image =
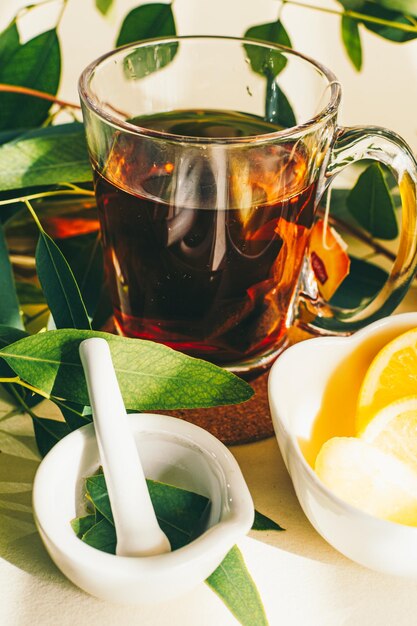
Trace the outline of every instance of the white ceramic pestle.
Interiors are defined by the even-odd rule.
[[[168,538],[159,526],[150,497],[137,447],[132,433],[113,365],[109,345],[103,338],[91,338],[80,343],[79,351],[86,378],[98,446],[112,509],[117,538],[116,552],[117,556],[150,556],[169,552],[171,548]]]

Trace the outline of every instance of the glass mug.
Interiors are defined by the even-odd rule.
[[[417,261],[416,198],[417,168],[410,149],[396,134],[378,127],[339,128],[336,121],[341,97],[341,86],[331,71],[300,53],[275,45],[234,38],[198,36],[145,41],[117,49],[94,61],[82,74],[79,86],[89,151],[94,172],[106,270],[117,330],[124,335],[157,341],[241,373],[266,368],[286,345],[289,327],[302,318],[318,333],[348,333],[392,311],[400,301],[414,275]],[[398,253],[384,288],[373,298],[352,311],[330,306],[320,298],[305,251],[319,201],[333,177],[351,163],[364,158],[377,160],[390,167],[399,184],[402,203],[402,223]]]

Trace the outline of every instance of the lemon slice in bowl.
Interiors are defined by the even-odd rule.
[[[316,459],[315,471],[325,486],[341,499],[363,511],[380,518],[408,525],[417,526],[417,472],[397,458],[380,450],[362,439],[346,437],[336,437],[327,441],[322,447]]]
[[[361,434],[361,438],[386,453],[394,455],[408,465],[417,473],[417,395],[403,398],[395,401],[383,408],[375,415]]]
[[[400,335],[386,345],[376,356],[372,362],[366,374],[359,392],[356,420],[356,430],[359,435],[363,432],[376,413],[393,402],[402,398],[413,395],[417,395],[417,329],[413,329]]]

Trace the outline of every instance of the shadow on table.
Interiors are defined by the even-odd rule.
[[[5,404],[1,403],[0,410],[0,557],[26,572],[44,578],[49,578],[57,569],[50,559],[41,541],[36,529],[32,512],[32,488],[34,477],[40,461],[39,455],[37,450],[30,418],[22,414]]]

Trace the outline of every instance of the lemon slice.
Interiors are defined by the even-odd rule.
[[[413,329],[399,336],[386,345],[376,356],[372,362],[365,376],[359,393],[356,420],[356,429],[359,434],[364,430],[375,414],[392,402],[411,395],[417,395],[417,329]]]
[[[394,401],[376,414],[362,433],[361,438],[386,453],[394,455],[408,465],[417,473],[417,396],[410,396],[399,400]]]
[[[317,474],[323,483],[336,495],[348,503],[369,514],[388,520],[417,527],[417,473],[406,464],[395,457],[385,453],[362,439],[346,437],[335,437],[326,442],[322,447],[317,457],[315,468]]]

